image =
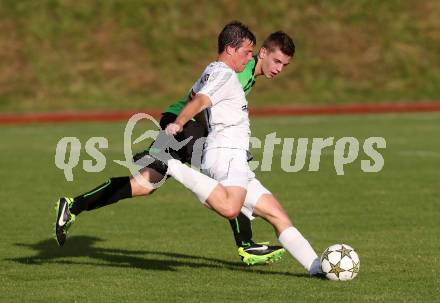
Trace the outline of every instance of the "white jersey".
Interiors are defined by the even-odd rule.
[[[205,150],[222,147],[249,150],[250,127],[249,123],[248,104],[242,87],[235,72],[223,62],[212,62],[206,68],[201,76],[195,83],[192,88],[191,97],[197,94],[203,94],[209,97],[213,105],[206,110],[206,114],[209,127],[209,133],[205,145]]]

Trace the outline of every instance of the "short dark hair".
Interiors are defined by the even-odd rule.
[[[231,21],[226,25],[220,33],[218,37],[218,53],[221,54],[225,50],[228,45],[236,49],[240,48],[242,44],[246,39],[252,42],[254,46],[256,43],[256,39],[254,35],[247,26],[242,23],[238,21]]]
[[[269,35],[264,41],[262,47],[266,48],[269,52],[272,52],[276,50],[276,49],[280,49],[282,53],[286,55],[291,57],[294,55],[295,51],[295,45],[293,41],[289,35],[282,31],[278,31]]]

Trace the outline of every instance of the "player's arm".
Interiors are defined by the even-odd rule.
[[[192,100],[188,101],[174,122],[169,124],[166,128],[166,132],[171,135],[174,135],[182,130],[184,125],[195,116],[202,111],[208,107],[212,106],[212,102],[208,96],[203,94],[197,94]]]

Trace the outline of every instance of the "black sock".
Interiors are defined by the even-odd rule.
[[[84,194],[74,198],[73,206],[70,209],[71,213],[77,215],[86,210],[88,211],[112,204],[122,199],[128,198],[132,198],[131,190],[130,177],[116,177],[108,180],[104,183],[92,190]]]
[[[240,213],[239,216],[234,219],[229,220],[231,227],[233,231],[236,244],[239,247],[243,246],[247,246],[254,242],[252,240],[252,235],[251,222],[249,218],[244,215],[245,214]]]

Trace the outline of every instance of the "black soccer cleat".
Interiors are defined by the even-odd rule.
[[[55,238],[59,246],[63,246],[66,240],[67,235],[67,231],[74,222],[76,217],[76,216],[69,211],[74,199],[70,198],[62,197],[57,201],[55,209],[56,213],[55,232]]]

